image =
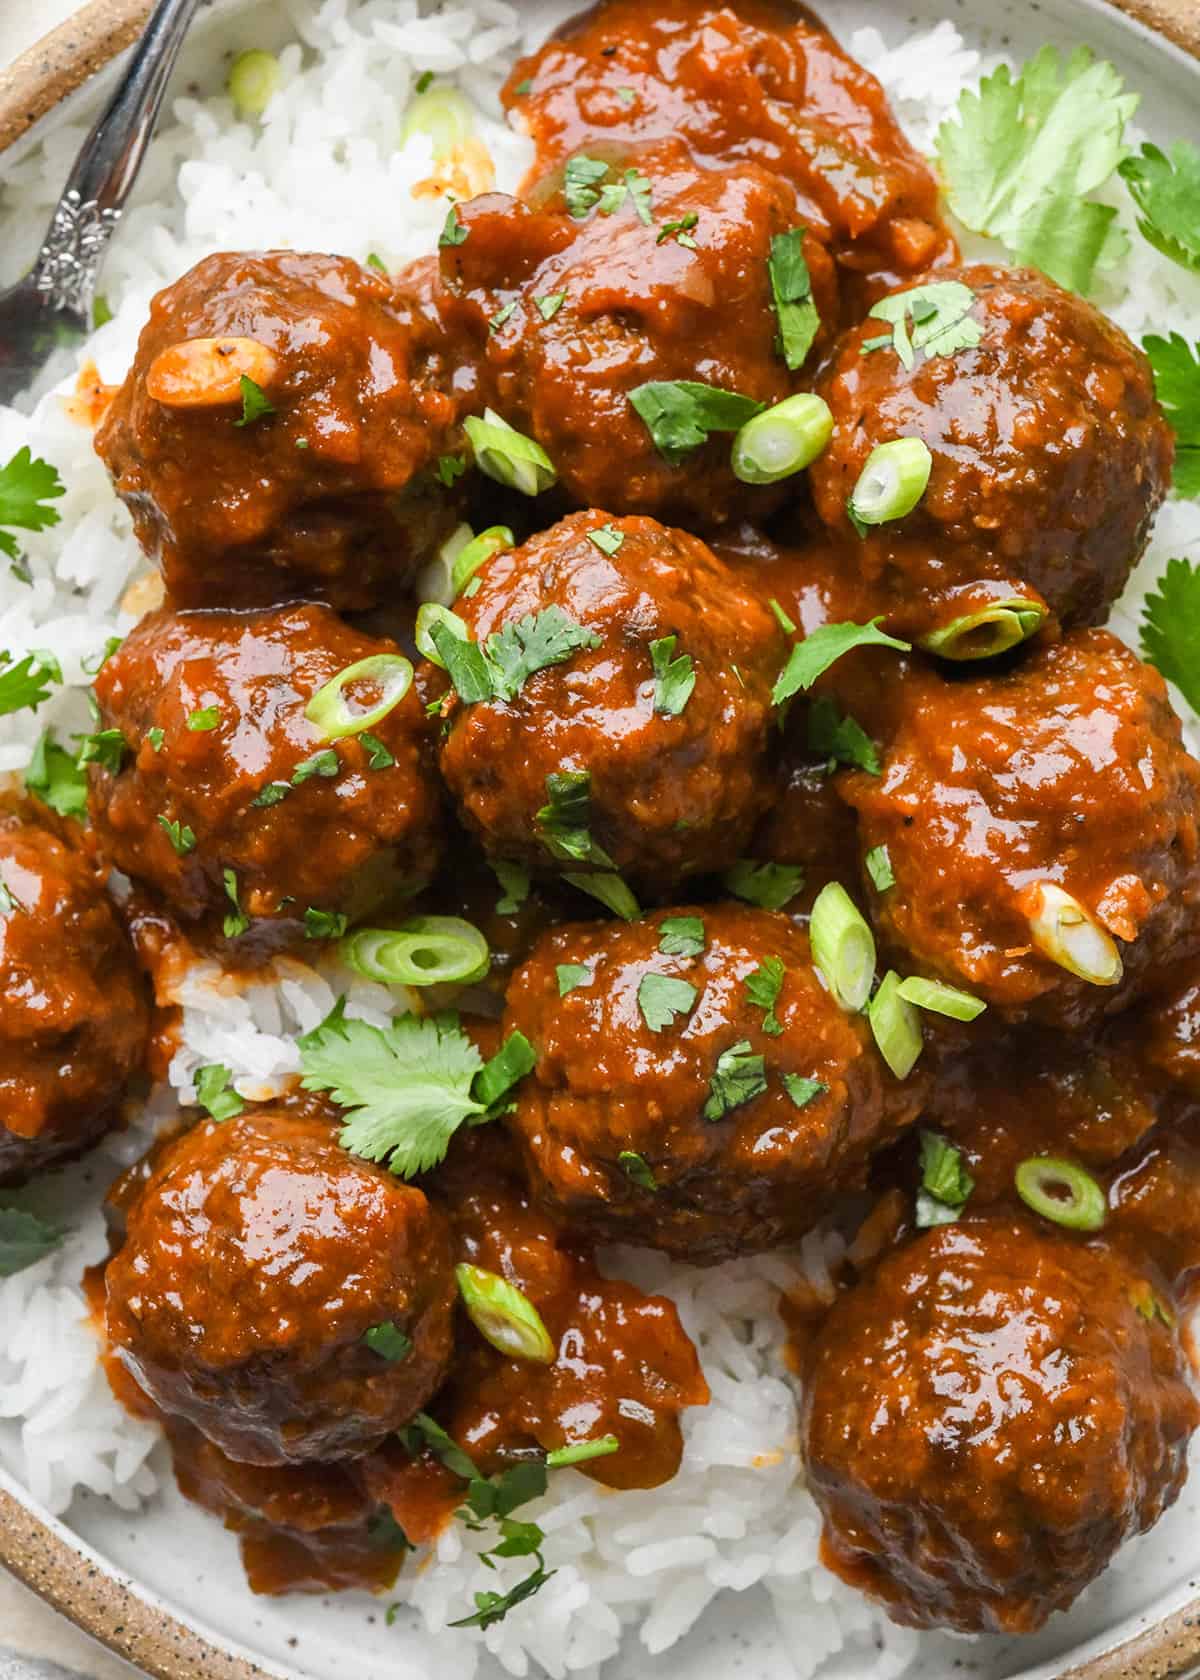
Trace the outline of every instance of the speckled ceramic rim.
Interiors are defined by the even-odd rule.
[[[27,1494],[0,1469],[0,1562],[42,1599],[116,1655],[158,1680],[297,1680],[296,1674],[256,1661],[251,1654],[180,1619],[165,1603],[118,1572],[53,1518],[32,1508]],[[0,74],[0,153],[132,42],[149,10],[149,0],[92,0],[69,21],[51,33]],[[1200,1600],[1197,1596],[1107,1652],[1058,1672],[1058,1680],[1193,1680],[1200,1672]],[[1136,23],[1200,60],[1200,0],[1109,0]]]

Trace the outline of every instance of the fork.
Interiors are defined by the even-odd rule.
[[[33,383],[56,349],[76,344],[91,330],[93,301],[99,268],[133,186],[160,110],[168,80],[199,0],[159,0],[113,96],[85,140],[54,211],[37,258],[26,276],[0,295],[0,403],[10,403]]]

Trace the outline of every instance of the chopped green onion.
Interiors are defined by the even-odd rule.
[[[560,1468],[573,1466],[599,1457],[611,1455],[619,1450],[619,1439],[612,1434],[570,1444],[547,1453],[546,1462],[547,1468]]]
[[[830,882],[822,889],[811,910],[810,935],[814,960],[835,998],[843,1008],[855,1012],[861,1011],[869,1000],[876,962],[875,942],[870,928],[844,888],[838,882]]]
[[[472,528],[465,522],[459,524],[439,547],[435,556],[417,577],[415,588],[418,600],[448,607],[452,605],[458,592],[455,588],[453,568],[455,559],[474,539]]]
[[[430,139],[434,160],[444,160],[474,134],[473,106],[457,88],[445,84],[419,91],[408,106],[400,138],[401,147],[416,136]]]
[[[891,864],[889,851],[886,845],[880,845],[868,851],[864,861],[867,872],[876,890],[881,893],[888,890],[895,885],[895,877]]]
[[[260,116],[279,87],[281,72],[278,58],[260,48],[241,52],[234,60],[228,75],[227,90],[236,107],[245,115]]]
[[[924,494],[930,479],[933,457],[925,441],[915,437],[902,437],[878,446],[872,451],[848,501],[847,512],[852,522],[862,535],[864,529],[902,518],[914,510]]]
[[[961,1150],[934,1132],[923,1130],[920,1136],[920,1160],[922,1175],[916,1203],[916,1223],[918,1228],[925,1229],[954,1222],[975,1189],[975,1181],[967,1168]]]
[[[452,584],[455,598],[461,594],[468,583],[481,567],[497,553],[513,547],[515,543],[514,533],[509,527],[494,526],[486,529],[466,543],[454,556],[452,568]]]
[[[557,476],[553,463],[538,443],[513,428],[492,409],[486,408],[483,417],[471,416],[464,421],[464,429],[474,452],[476,465],[485,475],[506,486],[530,497],[537,496],[555,483]]]
[[[1095,1178],[1079,1166],[1059,1158],[1039,1156],[1023,1160],[1015,1169],[1014,1182],[1018,1193],[1027,1206],[1043,1217],[1067,1229],[1089,1232],[1099,1230],[1105,1223],[1107,1207],[1105,1193]]]
[[[521,1290],[497,1274],[473,1265],[461,1263],[454,1268],[461,1296],[469,1317],[487,1342],[506,1357],[553,1364],[556,1353],[555,1346],[536,1307]]]
[[[985,1002],[968,992],[941,982],[917,977],[909,977],[899,985],[899,997],[919,1008],[964,1022],[973,1021],[986,1010]]]
[[[976,612],[957,618],[942,628],[919,637],[918,644],[926,652],[948,660],[965,661],[992,658],[1030,638],[1038,632],[1047,618],[1047,608],[1033,601],[1016,598],[992,603]]]
[[[784,633],[790,635],[795,634],[798,628],[797,624],[785,611],[777,599],[773,597],[767,602],[772,612]]]
[[[1055,964],[1091,984],[1109,986],[1119,983],[1123,974],[1123,963],[1116,944],[1079,901],[1055,883],[1043,882],[1034,887],[1029,923],[1032,940],[1036,947]]]
[[[654,1173],[645,1160],[639,1153],[627,1150],[619,1152],[618,1163],[625,1176],[638,1187],[653,1192],[657,1190],[658,1186]]]
[[[827,404],[815,394],[801,393],[787,398],[749,420],[735,435],[732,451],[732,469],[738,480],[753,485],[772,484],[793,475],[811,465],[828,447],[834,428],[833,414]]]
[[[382,984],[419,987],[450,983],[469,983],[484,977],[490,965],[490,950],[484,937],[472,924],[458,917],[426,916],[411,919],[396,930],[360,928],[340,942],[339,954],[346,965],[365,978]]]
[[[304,715],[320,732],[320,739],[330,741],[358,734],[375,728],[407,696],[413,680],[413,668],[409,660],[399,655],[381,654],[370,656],[345,668],[319,690],[306,705]],[[350,684],[369,681],[383,689],[382,698],[372,707],[351,711],[342,693]]]
[[[396,1363],[405,1360],[412,1352],[413,1344],[410,1338],[393,1323],[389,1321],[375,1326],[368,1330],[363,1337],[364,1344],[381,1358],[390,1363]]]
[[[873,1036],[884,1060],[897,1079],[906,1079],[919,1057],[923,1046],[918,1010],[900,995],[900,976],[889,970],[869,1005],[867,1013]]]
[[[465,642],[470,639],[467,624],[447,607],[437,603],[427,601],[419,607],[416,619],[414,637],[417,649],[423,656],[442,669],[446,668],[444,659],[439,651],[433,636],[433,625],[443,625],[458,641]]]

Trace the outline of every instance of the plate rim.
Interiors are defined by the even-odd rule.
[[[222,1635],[218,1636],[121,1571],[40,1504],[0,1464],[0,1563],[40,1599],[104,1648],[156,1680],[301,1680],[303,1670],[278,1667]],[[153,0],[90,0],[0,72],[0,155],[83,87],[137,39]],[[1200,1595],[1194,1594],[1139,1631],[1129,1631],[1108,1649],[1058,1670],[1058,1680],[1188,1680],[1200,1667]],[[1114,19],[1160,53],[1194,60],[1200,87],[1200,0],[1073,0],[1086,11],[1123,14]],[[1015,1680],[1037,1680],[1044,1671],[1032,1670]]]

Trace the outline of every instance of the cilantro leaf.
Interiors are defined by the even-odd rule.
[[[1109,267],[1124,255],[1128,243],[1112,207],[1088,200],[1087,195],[1104,184],[1123,159],[1123,129],[1139,100],[1126,92],[1117,70],[1081,46],[1063,62],[1055,48],[1046,46],[1015,76],[1003,65],[960,99],[956,117],[944,121],[937,135],[937,152],[952,211],[969,229],[997,237],[1017,260],[1037,266],[1064,286],[1086,293],[1098,267]]]
[[[705,946],[706,935],[703,920],[698,917],[670,917],[659,924],[659,950],[664,954],[690,957],[700,954]]]
[[[275,408],[259,385],[248,376],[243,374],[239,382],[243,406],[242,415],[233,424],[240,428],[253,424],[259,420],[275,413]]]
[[[226,896],[233,907],[233,911],[225,916],[223,922],[223,934],[226,939],[238,938],[248,930],[251,922],[241,909],[238,882],[236,872],[231,868],[226,867],[221,871]]]
[[[660,454],[672,465],[679,465],[691,451],[703,444],[713,432],[736,432],[749,420],[762,411],[765,405],[739,393],[696,381],[649,381],[638,386],[629,393],[629,401],[647,427]]]
[[[46,503],[65,494],[65,488],[55,468],[43,459],[33,457],[28,446],[22,446],[0,470],[0,551],[14,561],[19,557],[18,542],[4,526],[37,532],[57,524],[62,516]]]
[[[52,731],[47,730],[39,737],[25,774],[25,787],[59,815],[82,820],[87,814],[87,777],[74,757],[58,744]]]
[[[926,1228],[954,1221],[974,1189],[974,1180],[966,1167],[960,1150],[935,1133],[923,1130],[920,1136],[920,1160],[922,1175],[916,1210],[917,1228]]]
[[[32,1212],[12,1206],[0,1206],[0,1278],[10,1277],[32,1266],[62,1244],[64,1233]]]
[[[348,917],[345,913],[328,911],[310,906],[305,909],[303,920],[305,937],[309,939],[334,940],[342,938],[348,928]]]
[[[912,651],[910,643],[890,637],[878,628],[882,621],[882,615],[863,625],[851,622],[822,625],[794,646],[785,667],[772,690],[772,703],[777,706],[801,691],[806,690],[843,655],[856,648],[868,646],[886,647],[902,652]]]
[[[551,321],[561,308],[566,299],[566,290],[560,292],[536,295],[533,300],[541,319],[546,322]]]
[[[203,708],[198,708],[189,713],[186,719],[186,728],[192,732],[210,732],[218,726],[220,719],[220,711],[216,705]]]
[[[719,1120],[732,1110],[749,1102],[767,1090],[764,1056],[753,1054],[749,1040],[742,1040],[721,1053],[710,1081],[709,1094],[702,1111],[705,1118],[711,1121]]]
[[[484,1065],[475,1079],[473,1095],[491,1111],[505,1098],[515,1085],[535,1068],[537,1056],[529,1040],[518,1030],[513,1030],[504,1041],[499,1049]]]
[[[1144,656],[1163,676],[1177,685],[1194,711],[1200,712],[1200,563],[1190,563],[1184,558],[1171,558],[1155,589],[1145,597],[1141,630],[1141,645]]]
[[[341,766],[337,752],[331,748],[324,748],[299,763],[292,774],[291,787],[299,787],[312,778],[333,779],[339,775]]]
[[[370,1350],[389,1363],[399,1363],[411,1354],[413,1346],[412,1340],[392,1322],[384,1322],[368,1330],[362,1338],[364,1343]]]
[[[114,776],[118,774],[128,750],[122,731],[114,728],[87,735],[82,738],[78,759],[80,768],[94,762]]]
[[[801,1110],[818,1097],[826,1092],[829,1088],[822,1082],[796,1074],[786,1073],[782,1077],[785,1088],[795,1107]]]
[[[568,214],[577,219],[584,218],[600,199],[599,185],[609,173],[608,162],[590,158],[583,154],[578,154],[568,160],[565,166],[563,182],[563,192]]]
[[[869,317],[892,323],[891,343],[904,366],[910,370],[914,367],[918,350],[928,357],[951,355],[962,349],[973,348],[982,341],[982,326],[969,313],[976,301],[976,293],[960,281],[942,281],[919,286],[900,294],[892,294],[878,301],[869,312]],[[914,326],[910,334],[908,323],[911,319]]]
[[[1180,334],[1172,332],[1169,339],[1149,334],[1142,343],[1151,362],[1157,395],[1175,435],[1176,447],[1173,487],[1180,496],[1200,499],[1200,342],[1193,349]]]
[[[606,872],[593,874],[575,873],[565,873],[563,879],[566,883],[594,898],[623,920],[634,921],[640,916],[640,906],[632,891],[619,874]]]
[[[621,1151],[618,1156],[618,1164],[625,1175],[631,1182],[642,1188],[652,1192],[658,1189],[657,1179],[649,1165],[639,1153],[632,1151]]]
[[[629,198],[639,219],[646,226],[652,225],[652,182],[636,168],[631,167],[624,171],[618,182],[605,185],[599,194],[598,213],[607,216],[614,214]]]
[[[1200,150],[1185,140],[1174,145],[1169,156],[1152,143],[1143,143],[1141,155],[1126,157],[1117,170],[1127,185],[1141,215],[1137,225],[1144,238],[1161,253],[1185,269],[1200,271]]]
[[[548,774],[545,784],[548,803],[535,814],[540,839],[554,857],[566,861],[594,863],[603,867],[612,867],[612,858],[591,838],[590,827],[591,814],[590,803],[591,775],[586,771],[564,771]]]
[[[504,1595],[491,1592],[475,1592],[474,1597],[476,1608],[474,1614],[449,1623],[450,1628],[475,1626],[485,1629],[504,1619],[512,1608],[536,1594],[557,1571],[547,1571],[539,1553],[537,1567]]]
[[[0,716],[27,709],[34,711],[50,697],[51,685],[62,681],[61,668],[53,657],[40,649],[8,664],[8,653],[0,654],[0,663],[7,663],[7,668],[0,671]]]
[[[196,1069],[193,1079],[197,1104],[205,1109],[214,1120],[222,1122],[243,1112],[245,1104],[242,1098],[232,1087],[230,1069],[222,1064],[209,1064]]]
[[[393,767],[396,761],[392,753],[378,737],[364,730],[358,737],[359,741],[368,754],[368,769],[374,771]]]
[[[673,237],[679,245],[690,250],[698,250],[698,245],[691,232],[698,224],[698,212],[691,211],[684,214],[681,218],[670,220],[662,225],[656,239],[656,245],[660,246]]]
[[[810,273],[803,252],[804,227],[799,227],[788,232],[772,236],[768,267],[774,305],[780,326],[780,345],[788,369],[794,371],[801,367],[809,354],[820,327],[820,316],[813,299]]]
[[[639,984],[637,995],[639,1007],[648,1030],[656,1034],[674,1024],[677,1016],[690,1014],[698,995],[696,987],[684,980],[653,972],[644,975]]]
[[[782,909],[803,887],[804,873],[801,868],[767,862],[759,863],[751,859],[740,859],[724,874],[724,884],[733,895],[760,908],[772,910]]]
[[[854,766],[874,775],[880,775],[881,766],[875,745],[857,721],[851,717],[842,715],[833,701],[826,696],[819,696],[811,703],[807,723],[807,745],[816,756],[828,759],[831,765],[844,764]]]
[[[483,649],[479,644],[458,634],[446,619],[436,619],[430,627],[431,638],[460,699],[465,705],[493,699],[494,690],[491,671]]]
[[[471,1088],[484,1063],[477,1048],[453,1021],[439,1016],[419,1018],[407,1013],[383,1029],[342,1017],[328,1020],[300,1040],[302,1086],[307,1090],[327,1091],[338,1105],[351,1111],[339,1137],[344,1148],[366,1159],[385,1162],[395,1174],[410,1179],[442,1161],[452,1137],[464,1120],[484,1113],[488,1105],[474,1096]]]
[[[661,715],[671,717],[682,713],[695,688],[696,676],[691,656],[684,653],[675,658],[676,636],[672,635],[651,642],[649,646],[655,678],[654,710]]]
[[[586,965],[576,964],[560,964],[555,967],[559,997],[564,997],[577,988],[590,986],[592,982],[592,972]]]
[[[465,243],[469,235],[469,229],[460,222],[457,205],[451,205],[438,240],[439,248],[453,248]]]
[[[437,462],[436,473],[439,480],[444,487],[449,488],[467,471],[467,462],[464,457],[449,455],[440,455]]]
[[[401,1442],[414,1458],[427,1449],[453,1474],[472,1484],[477,1480],[483,1480],[474,1462],[441,1425],[427,1413],[418,1412],[411,1423],[399,1432]]]
[[[503,895],[497,902],[495,908],[497,913],[503,915],[514,915],[528,898],[531,890],[531,879],[529,871],[520,865],[502,860],[492,860],[491,867],[500,885]]]
[[[156,820],[166,833],[176,853],[180,856],[185,856],[196,848],[196,836],[194,830],[188,825],[176,820],[172,821],[161,813]]]
[[[763,1032],[776,1037],[784,1031],[774,1012],[785,979],[785,968],[781,959],[772,955],[766,959],[760,968],[751,973],[744,982],[747,995],[751,1004],[764,1010]]]
[[[587,533],[588,540],[598,549],[608,557],[612,557],[621,549],[626,537],[611,521],[605,525]]]
[[[487,637],[485,652],[496,696],[509,702],[518,695],[527,679],[541,670],[564,662],[578,651],[598,649],[602,644],[602,637],[571,619],[559,607],[552,605],[513,624],[507,624]]]

